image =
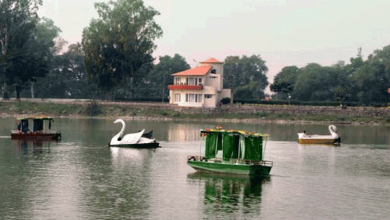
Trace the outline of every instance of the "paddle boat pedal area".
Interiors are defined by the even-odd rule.
[[[210,129],[200,131],[201,135],[205,140],[204,156],[196,155],[187,156],[187,164],[198,171],[205,172],[212,172],[232,174],[258,176],[269,176],[273,163],[274,162],[263,160],[265,144],[268,136],[267,134],[252,133],[250,132],[234,130]]]
[[[32,140],[38,140],[51,141],[49,140],[60,141],[61,139],[61,132],[53,130],[46,130],[45,127],[45,121],[47,125],[48,123],[48,129],[51,129],[51,123],[55,121],[52,117],[44,116],[30,116],[26,117],[21,117],[17,118],[18,122],[18,130],[11,130],[11,139]],[[31,131],[29,125],[29,124],[33,124],[33,128]],[[32,123],[28,122],[31,121]]]

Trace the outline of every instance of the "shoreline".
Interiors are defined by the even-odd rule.
[[[356,126],[365,125],[374,126],[390,124],[390,109],[386,108],[360,107],[350,107],[346,110],[337,107],[325,106],[300,106],[237,104],[224,105],[220,108],[214,109],[193,108],[187,107],[180,107],[166,103],[124,102],[118,102],[95,100],[84,100],[84,101],[49,99],[27,99],[20,101],[12,100],[0,101],[0,117],[14,117],[24,115],[48,115],[59,118],[88,118],[111,119],[121,118],[125,120],[175,121],[195,121],[237,123],[265,123],[288,124],[333,124],[338,125],[343,124]]]
[[[44,115],[51,116],[55,118],[85,119],[110,119],[114,120],[119,118],[124,120],[147,121],[169,121],[192,122],[196,121],[207,122],[232,123],[244,123],[253,124],[258,123],[262,124],[266,123],[285,124],[308,124],[331,125],[329,124],[338,125],[365,126],[376,126],[385,125],[378,122],[360,122],[352,121],[354,122],[338,121],[321,121],[289,120],[285,120],[277,119],[279,120],[256,119],[233,119],[223,118],[209,119],[201,118],[203,119],[185,118],[157,117],[132,116],[119,115],[111,116],[96,116],[74,115],[59,115],[53,116],[49,114],[35,114],[38,115]],[[0,115],[3,118],[15,118],[20,116],[24,114],[15,114],[17,115],[5,114],[4,113]]]

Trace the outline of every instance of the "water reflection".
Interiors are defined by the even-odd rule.
[[[34,158],[40,158],[46,153],[50,153],[50,142],[52,141],[36,140],[13,140],[13,142],[16,142],[18,150],[22,153],[23,157],[24,158],[25,158],[29,155],[29,151],[30,151]],[[28,149],[31,148],[30,150]]]
[[[200,138],[200,128],[194,127],[194,125],[190,124],[169,124],[168,129],[168,141],[190,141],[199,140]]]
[[[197,183],[204,183],[204,215],[211,217],[232,217],[231,214],[238,218],[245,216],[249,214],[255,216],[260,216],[260,209],[263,184],[269,184],[271,180],[271,177],[263,178],[251,178],[247,176],[228,175],[211,173],[206,173],[196,172],[187,175],[187,178]]]

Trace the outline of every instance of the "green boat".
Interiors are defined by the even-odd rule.
[[[263,160],[265,144],[268,136],[267,134],[253,133],[244,131],[232,130],[223,130],[221,127],[216,129],[208,129],[199,131],[201,135],[205,140],[205,149],[204,156],[197,155],[195,156],[192,155],[187,157],[187,164],[198,171],[207,172],[227,173],[230,174],[262,176],[268,176],[274,163],[271,161],[267,161]]]

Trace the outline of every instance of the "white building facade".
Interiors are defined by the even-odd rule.
[[[170,104],[176,104],[179,106],[196,107],[215,108],[220,105],[220,101],[224,98],[230,98],[232,104],[233,100],[232,89],[223,89],[223,62],[217,60],[213,58],[211,58],[205,61],[200,62],[200,66],[184,71],[172,74],[174,78],[174,84],[168,86],[169,90]]]

